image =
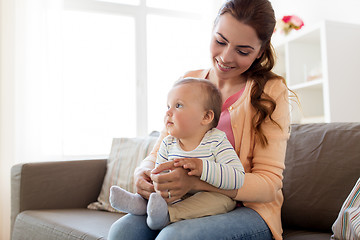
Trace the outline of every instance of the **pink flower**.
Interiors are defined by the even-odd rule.
[[[304,21],[303,23],[302,19],[295,15],[286,15],[288,16],[284,16],[281,20],[278,21],[277,26],[276,28],[280,29],[286,34],[287,34],[293,29],[297,30],[301,29],[304,25]]]
[[[294,27],[296,30],[301,29],[304,25],[303,21],[302,20],[302,19],[295,15],[293,15],[292,17],[291,15],[290,21],[293,26],[294,24]]]
[[[283,22],[285,23],[289,23],[291,20],[292,16],[284,16],[282,19]]]

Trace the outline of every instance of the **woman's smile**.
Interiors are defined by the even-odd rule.
[[[221,63],[220,62],[216,57],[215,59],[217,63],[218,68],[220,71],[227,72],[234,68],[234,67],[227,66]]]

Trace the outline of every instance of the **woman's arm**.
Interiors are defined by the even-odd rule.
[[[229,190],[221,189],[215,187],[203,181],[199,180],[198,182],[195,182],[195,190],[202,191],[215,192],[220,193],[234,199],[236,197],[238,190],[238,189]]]

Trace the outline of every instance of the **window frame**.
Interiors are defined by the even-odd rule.
[[[151,14],[156,15],[182,18],[185,19],[202,19],[199,14],[188,12],[156,8],[146,6],[146,0],[140,0],[139,5],[130,5],[118,3],[92,0],[64,0],[64,11],[69,10],[94,12],[130,16],[134,18],[135,24],[135,60],[136,98],[136,136],[145,136],[149,134],[148,125],[148,111],[147,107],[148,91],[147,85],[148,81],[147,61],[148,57],[147,52],[147,16]]]

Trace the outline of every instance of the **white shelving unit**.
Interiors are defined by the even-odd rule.
[[[273,43],[277,54],[277,60],[274,71],[285,78],[290,89],[294,91],[298,95],[300,102],[300,107],[296,103],[292,103],[291,110],[292,123],[325,122],[360,122],[360,25],[325,21],[316,25],[292,32],[287,36],[282,36],[276,33],[273,39]]]

